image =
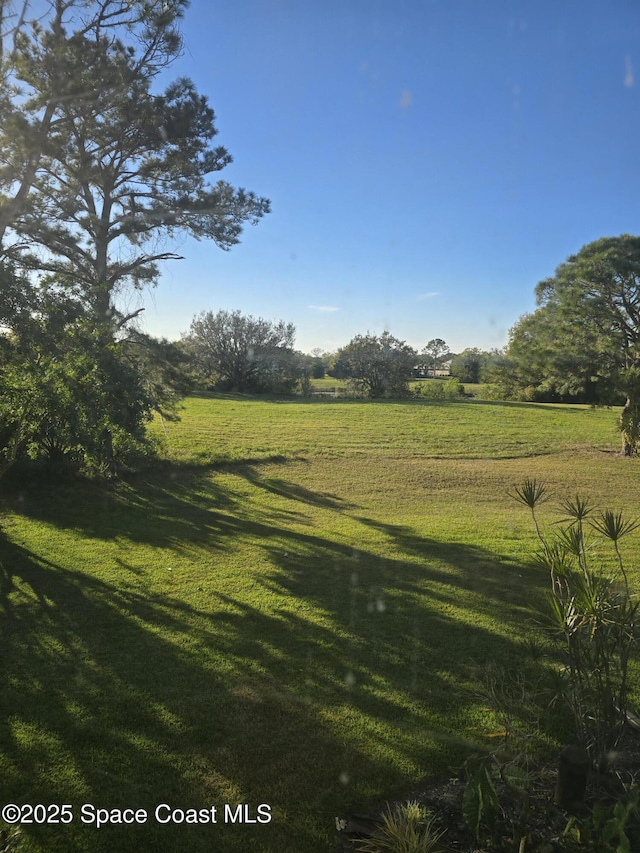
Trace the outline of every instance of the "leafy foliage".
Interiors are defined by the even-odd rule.
[[[161,94],[154,94],[150,87],[161,66],[177,56],[179,41],[168,55],[155,49],[142,52],[111,34],[104,34],[99,20],[57,40],[52,54],[48,32],[25,42],[18,76],[38,97],[52,89],[61,74],[73,87],[57,105],[40,165],[33,182],[30,202],[11,225],[21,239],[46,250],[23,258],[23,263],[79,282],[98,317],[106,320],[114,310],[113,297],[127,284],[138,288],[156,282],[159,261],[180,258],[174,253],[157,249],[157,239],[179,231],[214,240],[223,250],[237,244],[244,222],[256,223],[269,209],[268,201],[222,181],[209,185],[206,177],[225,168],[232,160],[225,148],[210,146],[217,133],[214,112],[189,79],[178,79]]]
[[[226,391],[290,391],[298,378],[298,361],[293,349],[295,330],[293,324],[283,321],[273,322],[243,314],[237,311],[205,312],[194,318],[184,342],[188,350],[192,355],[196,366],[205,380]]]
[[[487,374],[489,363],[491,358],[490,354],[477,348],[467,348],[462,352],[452,357],[450,370],[452,375],[461,382],[477,384],[487,380]]]
[[[179,24],[188,0],[67,0],[50,3],[37,21],[28,20],[28,3],[12,26],[8,25],[9,4],[0,0],[0,319],[5,333],[0,340],[0,474],[21,455],[78,461],[79,465],[114,468],[116,459],[146,445],[144,426],[154,410],[172,417],[179,397],[189,389],[184,350],[165,341],[156,341],[129,326],[141,309],[126,314],[118,310],[118,295],[125,289],[155,284],[159,262],[180,257],[160,244],[179,232],[212,240],[225,251],[238,242],[244,224],[257,222],[269,209],[269,201],[222,181],[212,184],[209,177],[232,162],[227,150],[211,143],[217,133],[214,112],[189,79],[177,79],[160,92],[153,90],[159,76],[181,53]]]
[[[470,772],[469,779],[463,794],[462,809],[465,822],[477,840],[479,840],[482,823],[485,822],[489,827],[493,827],[498,813],[499,805],[498,797],[486,761],[476,761],[475,766]]]
[[[113,470],[117,462],[146,447],[145,427],[154,409],[171,418],[180,397],[188,388],[179,366],[184,359],[175,346],[137,333],[126,338],[114,339],[107,328],[94,326],[93,318],[81,300],[64,295],[49,287],[38,290],[31,312],[15,322],[12,334],[4,338],[0,366],[0,380],[3,390],[0,411],[2,465],[5,470],[21,455],[37,458],[44,457],[58,464],[69,462],[96,470]]]
[[[603,803],[596,803],[591,814],[581,820],[575,817],[571,817],[563,833],[563,837],[584,845],[589,849],[600,851],[611,851],[615,853],[633,853],[632,840],[629,834],[629,826],[633,818],[637,819],[639,811],[640,799],[638,787],[634,785],[611,808]]]
[[[623,452],[629,456],[637,451],[640,434],[640,238],[628,235],[603,238],[587,245],[557,268],[555,276],[539,283],[535,292],[540,306],[533,314],[525,315],[512,330],[506,360],[499,371],[506,391],[530,399],[562,399],[571,398],[602,404],[625,402],[620,424],[623,440]]]
[[[437,338],[430,340],[422,350],[421,355],[425,361],[425,369],[429,372],[434,373],[449,355],[449,347],[443,339]]]
[[[126,34],[128,56],[134,57],[141,75],[156,73],[178,55],[181,45],[178,25],[189,0],[134,0],[124,3],[119,0],[69,0],[47,4],[48,8],[36,19],[31,20],[29,4],[23,3],[19,13],[12,16],[10,3],[2,0],[0,12],[0,138],[2,165],[0,172],[0,247],[7,252],[7,236],[16,223],[32,207],[36,182],[50,169],[56,153],[49,149],[53,138],[61,139],[65,133],[71,138],[65,109],[72,104],[75,111],[91,113],[100,97],[106,100],[129,81],[116,79],[105,62],[96,65],[102,45],[120,45],[118,33]],[[84,67],[70,65],[71,55],[84,44],[86,48]],[[16,248],[23,248],[20,240]]]
[[[339,350],[330,374],[338,379],[350,379],[356,389],[370,398],[391,397],[400,397],[409,394],[408,383],[417,359],[417,352],[404,342],[392,336],[389,332],[385,331],[379,336],[369,334],[355,336],[348,345]]]
[[[537,559],[550,573],[551,587],[545,624],[566,655],[567,700],[574,718],[578,740],[597,765],[618,744],[625,723],[628,704],[628,667],[630,658],[638,643],[638,599],[632,596],[618,541],[637,527],[638,523],[625,520],[622,514],[606,509],[595,516],[587,501],[579,497],[563,502],[562,509],[568,517],[553,539],[546,538],[541,531],[536,516],[536,509],[548,496],[546,487],[535,480],[527,480],[521,488],[517,488],[514,497],[530,509],[542,549]],[[613,543],[618,565],[618,575],[609,573],[596,564],[585,531],[585,523]]]
[[[424,381],[419,388],[419,393],[421,397],[433,400],[459,400],[464,398],[464,387],[456,378],[443,381],[435,379]]]

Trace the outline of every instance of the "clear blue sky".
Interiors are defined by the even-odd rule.
[[[210,243],[184,239],[175,246],[187,259],[166,264],[158,287],[146,297],[145,328],[152,333],[177,338],[199,311],[237,308],[246,313],[294,322],[297,332],[296,348],[334,350],[359,333],[389,331],[420,349],[433,337],[445,338],[451,349],[502,346],[518,316],[535,308],[533,289],[569,255],[600,236],[640,232],[640,6],[636,0],[527,0],[322,0],[193,0],[184,22],[185,52],[171,74],[191,76],[217,113],[218,143],[227,146],[235,162],[218,176],[272,199],[272,213],[243,234],[242,243],[226,254]]]

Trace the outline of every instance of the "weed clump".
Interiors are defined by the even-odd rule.
[[[382,817],[382,822],[368,838],[355,841],[359,853],[430,853],[439,849],[438,843],[444,832],[436,827],[436,817],[427,809],[414,800],[392,808],[388,806]]]

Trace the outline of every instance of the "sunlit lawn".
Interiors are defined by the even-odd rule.
[[[18,489],[6,496],[0,545],[3,685],[0,724],[0,797],[3,802],[72,803],[76,816],[71,826],[23,827],[29,849],[44,851],[266,851],[296,853],[332,850],[335,815],[363,808],[410,787],[425,775],[456,766],[498,728],[479,690],[486,661],[518,666],[531,630],[530,606],[540,601],[547,578],[529,559],[535,547],[529,516],[506,493],[528,476],[543,478],[560,497],[579,492],[632,515],[638,506],[638,460],[617,457],[616,413],[579,407],[489,403],[372,403],[348,401],[263,401],[232,397],[188,400],[181,422],[166,424],[166,463],[107,488],[89,485]],[[151,816],[142,826],[83,826],[79,816],[82,803],[109,808],[144,808]],[[160,802],[179,809],[219,807],[216,825],[159,825],[152,812]],[[248,804],[247,816],[255,820],[259,803],[272,806],[270,824],[224,824],[224,804]],[[631,555],[639,542],[636,534],[625,543]],[[555,519],[549,503],[542,519]]]

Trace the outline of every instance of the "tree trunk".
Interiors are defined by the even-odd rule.
[[[109,325],[112,318],[111,294],[106,284],[94,287],[93,294],[93,308],[95,312],[97,323]]]
[[[620,426],[622,438],[622,455],[627,456],[632,456],[636,454],[638,449],[638,439],[640,435],[640,407],[632,395],[628,395],[620,417]]]
[[[565,747],[560,754],[557,781],[554,802],[562,808],[572,812],[583,803],[588,779],[590,762],[587,751],[581,747],[571,745]]]

